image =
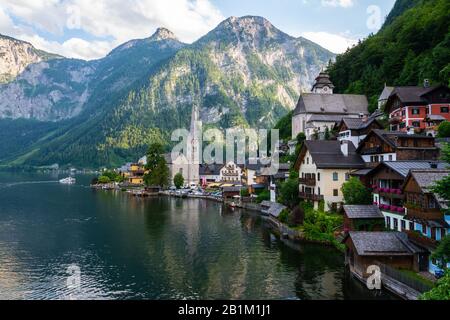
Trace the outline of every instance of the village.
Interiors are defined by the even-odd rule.
[[[450,124],[450,89],[446,86],[433,86],[425,79],[423,86],[401,87],[385,87],[378,100],[378,110],[369,114],[369,102],[365,95],[333,94],[334,85],[326,72],[321,72],[309,93],[302,93],[292,116],[292,138],[281,142],[277,154],[281,160],[278,172],[274,175],[266,164],[239,164],[233,161],[223,164],[204,164],[193,161],[194,153],[201,148],[197,134],[201,118],[197,107],[193,107],[188,150],[187,156],[162,153],[160,157],[164,167],[155,167],[167,172],[166,182],[158,184],[146,178],[152,169],[149,163],[160,162],[146,156],[113,171],[104,173],[93,182],[93,187],[100,189],[119,189],[137,197],[162,196],[202,198],[222,202],[230,208],[242,208],[259,212],[282,237],[297,241],[312,241],[334,245],[345,253],[347,266],[353,276],[365,283],[370,275],[370,266],[378,266],[381,271],[383,287],[404,299],[416,299],[431,288],[444,275],[445,263],[432,255],[450,232],[450,216],[448,212],[448,201],[435,191],[435,184],[449,176],[450,169],[445,156],[448,151],[448,136],[442,133]]]

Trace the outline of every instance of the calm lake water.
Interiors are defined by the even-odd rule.
[[[370,292],[344,272],[343,255],[333,249],[315,245],[301,245],[298,252],[276,239],[255,215],[240,211],[232,212],[213,202],[164,198],[152,199],[135,199],[124,194],[91,190],[88,186],[92,177],[78,175],[76,186],[59,185],[56,181],[64,176],[57,175],[0,173],[0,299],[153,299],[385,299],[390,297]],[[72,265],[79,266],[81,273],[79,290],[72,290],[67,286],[68,268]]]

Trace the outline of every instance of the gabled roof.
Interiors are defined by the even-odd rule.
[[[303,93],[300,97],[296,108],[293,115],[304,113],[330,114],[339,115],[359,115],[360,113],[369,114],[368,109],[368,101],[365,95],[332,94]]]
[[[305,141],[305,142],[296,163],[296,169],[300,167],[300,162],[304,157],[307,151],[309,151],[318,169],[360,169],[365,168],[365,164],[361,157],[355,152],[355,148],[352,143],[348,143],[348,147],[349,153],[346,157],[341,150],[341,143],[338,141],[329,141],[319,140],[317,141]]]
[[[401,148],[412,149],[415,147],[402,147],[398,145],[397,141],[399,138],[418,139],[426,139],[433,140],[436,138],[423,135],[415,134],[409,134],[402,132],[389,131],[378,129],[373,129],[367,136],[360,144],[357,150],[359,152],[363,148],[365,144],[364,142],[369,139],[371,135],[375,135],[379,137],[383,141],[388,144],[393,148]],[[422,149],[436,149],[436,147],[416,147]]]
[[[392,87],[386,86],[385,87],[381,94],[379,98],[379,101],[383,101],[388,99],[392,93],[395,88],[396,87]]]
[[[369,174],[374,173],[379,170],[383,167],[387,167],[391,169],[396,172],[404,178],[406,178],[411,170],[416,170],[439,169],[445,169],[447,165],[445,162],[425,161],[386,161],[379,164],[378,166],[371,170]]]
[[[436,182],[441,180],[445,178],[450,175],[450,170],[434,169],[429,169],[427,170],[411,170],[406,179],[404,186],[406,186],[409,180],[412,178],[414,179],[423,193],[432,193],[438,202],[441,209],[448,209],[449,203],[448,201],[444,199],[438,194],[434,193],[432,189]]]
[[[413,86],[395,87],[388,100],[387,104],[391,106],[391,101],[397,97],[403,104],[418,105],[422,105],[427,104],[426,96],[431,93],[438,89],[442,88],[446,90],[450,93],[450,88],[444,85],[437,86],[428,87],[420,86]],[[389,108],[387,108],[386,112],[390,112]],[[450,97],[447,101],[450,102]]]
[[[345,205],[344,208],[345,213],[349,219],[384,219],[383,215],[378,207],[379,206],[369,205]]]
[[[410,256],[416,253],[423,252],[423,250],[416,246],[408,240],[408,236],[406,234],[398,232],[350,232],[349,235],[357,251],[358,255],[363,256]]]
[[[340,124],[339,123],[339,127],[342,127],[343,123],[349,130],[362,130],[367,128],[373,124],[376,123],[380,129],[381,128],[383,127],[378,121],[376,118],[370,118],[366,119],[360,118],[343,118]]]

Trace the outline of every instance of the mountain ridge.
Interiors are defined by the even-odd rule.
[[[168,146],[171,130],[179,128],[188,128],[191,110],[194,104],[201,106],[201,116],[207,126],[222,128],[237,126],[269,128],[283,115],[293,108],[301,91],[309,89],[317,73],[334,58],[334,54],[314,43],[301,38],[294,38],[277,29],[267,20],[261,17],[246,16],[241,18],[229,18],[192,44],[184,44],[174,39],[174,34],[161,28],[155,32],[157,41],[146,39],[132,40],[111,51],[105,58],[88,62],[75,60],[65,61],[70,69],[76,63],[93,70],[93,74],[86,74],[88,86],[62,82],[64,86],[86,92],[86,101],[82,109],[77,115],[50,119],[60,123],[48,138],[44,136],[23,150],[16,150],[13,156],[0,157],[3,163],[38,166],[55,164],[94,167],[116,165],[132,159],[144,152],[149,143],[157,141]],[[152,45],[154,50],[165,52],[164,56],[148,50]],[[62,79],[66,80],[67,69],[61,68]],[[55,105],[58,110],[63,109],[65,105]],[[0,99],[4,88],[0,85]],[[20,80],[28,77],[22,74]],[[50,118],[42,117],[43,122]]]

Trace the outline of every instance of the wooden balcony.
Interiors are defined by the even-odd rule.
[[[407,216],[413,218],[427,220],[439,220],[444,218],[444,214],[441,210],[437,209],[425,208],[421,208],[407,203],[403,206],[407,209]]]
[[[301,192],[300,191],[299,196],[300,198],[305,200],[312,201],[323,201],[324,199],[323,195],[318,195],[312,194]]]
[[[316,179],[314,178],[299,178],[299,183],[300,185],[304,185],[312,187],[315,187],[316,185]]]
[[[397,117],[393,117],[389,119],[389,123],[393,125],[399,124],[403,121],[402,117],[398,116]]]

